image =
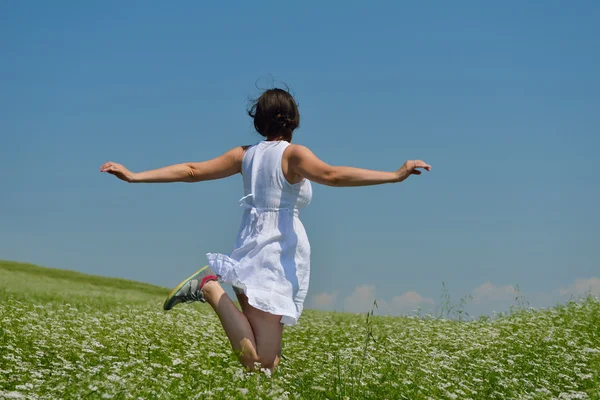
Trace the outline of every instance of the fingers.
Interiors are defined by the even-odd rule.
[[[122,165],[112,162],[107,162],[100,167],[100,172],[104,172],[117,171],[121,166]]]
[[[111,165],[101,168],[101,172],[112,172],[117,170],[116,166],[112,165]]]
[[[100,172],[105,172],[114,176],[124,181],[129,182],[131,181],[131,173],[122,165],[117,163],[111,162],[107,162],[100,167]]]
[[[431,169],[431,166],[423,161],[421,160],[415,160],[414,162],[413,160],[414,166],[413,168],[422,168],[428,171],[432,170]]]
[[[425,161],[421,160],[412,160],[407,162],[407,166],[412,166],[411,170],[414,171],[418,168],[422,168],[427,171],[431,171],[431,165],[427,164]],[[414,174],[417,175],[419,174]]]

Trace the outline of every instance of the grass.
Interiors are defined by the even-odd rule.
[[[106,278],[0,260],[0,398],[35,399],[202,399],[206,398],[375,399],[600,399],[600,300],[589,297],[544,310],[528,310],[517,307],[510,313],[495,319],[483,318],[468,322],[441,318],[379,317],[372,312],[368,316],[305,310],[298,325],[285,330],[283,353],[285,357],[272,377],[267,372],[247,373],[235,359],[217,318],[206,304],[181,305],[166,314],[161,307],[169,289],[125,280]]]

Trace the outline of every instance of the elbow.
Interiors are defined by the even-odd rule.
[[[186,172],[183,178],[183,182],[189,182],[187,183],[197,182],[199,174],[198,173],[192,166],[186,166]]]
[[[323,184],[327,185],[328,186],[336,187],[341,186],[342,182],[342,178],[341,175],[337,169],[333,168],[327,170],[324,175],[323,178]]]

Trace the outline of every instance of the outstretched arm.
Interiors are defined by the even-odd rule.
[[[241,165],[245,149],[244,147],[237,147],[211,160],[200,162],[176,164],[152,170],[136,173],[130,171],[122,165],[114,162],[108,162],[101,166],[100,171],[109,173],[116,176],[121,180],[132,183],[156,183],[179,182],[195,182],[225,178],[241,171]]]
[[[405,162],[397,171],[391,172],[387,172],[344,166],[333,166],[329,165],[318,158],[306,147],[299,145],[292,145],[289,154],[289,166],[299,175],[312,181],[330,186],[364,186],[388,183],[401,182],[407,178],[412,174],[418,175],[422,173],[416,168],[421,168],[428,171],[431,170],[431,166],[420,160],[410,160]]]

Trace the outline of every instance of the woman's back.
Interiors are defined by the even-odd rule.
[[[245,203],[258,209],[282,209],[291,210],[303,208],[310,203],[312,196],[312,187],[309,181],[305,179],[295,184],[290,184],[286,179],[283,173],[281,164],[284,151],[290,144],[285,141],[262,141],[257,144],[248,148],[244,156],[242,166],[242,172],[244,185]]]

